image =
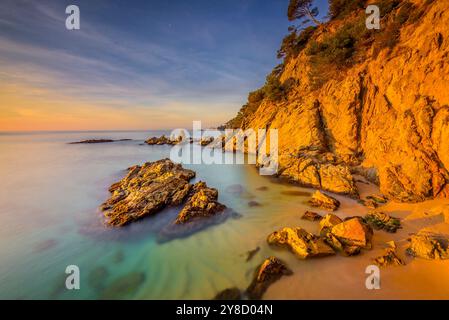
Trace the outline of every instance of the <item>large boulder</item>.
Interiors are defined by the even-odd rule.
[[[325,243],[324,240],[314,235],[299,227],[294,228],[286,227],[282,229],[274,232],[268,236],[267,241],[270,245],[275,245],[288,248],[297,256],[302,259],[310,257],[318,257],[331,255],[335,254],[332,248]]]
[[[279,280],[282,276],[287,275],[291,275],[292,271],[279,259],[275,257],[270,257],[264,261],[257,270],[251,283],[247,289],[246,288],[246,293],[249,299],[253,300],[257,300],[261,299],[263,295],[270,285]]]
[[[301,152],[297,155],[281,155],[279,160],[280,164],[280,176],[307,187],[311,187],[328,191],[335,193],[347,195],[355,198],[359,197],[357,188],[354,179],[348,166],[341,164],[331,163],[333,159],[331,153],[325,153],[315,150],[308,150],[305,152]]]
[[[168,159],[165,159],[150,163],[146,163],[141,166],[134,166],[130,168],[127,175],[119,182],[113,184],[109,190],[112,194],[110,198],[103,204],[101,208],[104,212],[107,224],[113,226],[122,226],[147,216],[155,214],[164,208],[169,205],[178,205],[182,203],[189,193],[191,186],[188,181],[196,175],[194,171],[182,168],[181,164],[176,164]]]
[[[343,245],[348,246],[354,246],[369,249],[371,248],[371,242],[373,234],[371,227],[363,222],[361,218],[357,217],[345,221],[332,227],[330,233],[338,239]]]

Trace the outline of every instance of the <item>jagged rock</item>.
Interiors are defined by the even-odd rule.
[[[331,233],[331,228],[329,227],[325,227],[321,230],[320,234],[323,240],[333,249],[338,252],[339,252],[345,256],[353,256],[359,254],[361,250],[361,247],[356,245],[345,245],[347,244],[341,242],[336,236]]]
[[[338,224],[344,222],[339,217],[333,214],[327,214],[321,220],[319,224],[320,226],[320,232],[323,230],[327,229],[331,229],[334,226]]]
[[[182,141],[182,137],[178,137],[177,139],[172,139],[169,137],[165,137],[167,136],[163,135],[160,137],[152,137],[146,140],[145,143],[149,145],[166,145],[164,144],[170,145],[174,145],[179,143]]]
[[[306,211],[301,218],[302,219],[312,221],[320,221],[323,217],[317,213],[316,212]]]
[[[242,299],[242,295],[240,289],[233,287],[234,288],[229,288],[224,290],[220,292],[215,296],[213,300],[240,300]]]
[[[361,218],[356,217],[345,221],[334,226],[332,228],[330,232],[345,246],[355,246],[363,248],[370,249],[371,247],[371,241],[373,234],[371,227],[363,222]]]
[[[253,300],[257,300],[262,299],[263,295],[270,285],[279,280],[282,276],[287,275],[291,275],[292,271],[279,259],[275,257],[270,257],[265,260],[257,270],[254,276],[253,280],[249,286],[246,290],[246,293],[249,299]]]
[[[199,142],[200,145],[202,146],[206,146],[210,144],[214,141],[214,138],[212,137],[203,137]]]
[[[326,165],[320,165],[319,172],[321,185],[321,189],[336,193],[350,196],[354,198],[358,198],[359,197],[357,188],[354,181],[353,177],[348,166],[342,165],[324,164]]]
[[[317,190],[313,195],[311,199],[308,201],[309,205],[314,206],[312,207],[317,207],[328,210],[334,211],[338,209],[340,205],[340,202],[334,198],[331,197]]]
[[[375,258],[374,261],[377,265],[381,267],[394,266],[400,266],[405,265],[405,264],[402,259],[399,258],[396,254],[396,247],[394,243],[395,242],[389,242],[389,247],[385,249],[383,254],[380,256]]]
[[[195,172],[191,170],[185,169],[179,164],[174,163],[168,159],[164,159],[150,163],[146,163],[142,166],[135,166],[130,168],[126,177],[119,182],[112,185],[109,190],[112,194],[110,198],[102,205],[102,209],[106,218],[106,223],[112,226],[122,226],[134,221],[158,212],[168,205],[180,205],[190,191],[190,187],[189,180],[195,176]]]
[[[434,259],[449,259],[448,238],[433,234],[418,233],[418,234],[412,236],[410,240],[410,245],[407,249],[407,253],[415,257],[417,257],[431,260]]]
[[[303,259],[310,257],[321,257],[335,254],[335,252],[320,238],[299,227],[293,228],[286,227],[282,229],[274,232],[268,236],[267,241],[270,245],[275,245],[288,248],[296,255],[300,258]]]
[[[371,212],[365,216],[365,221],[372,227],[377,230],[381,230],[381,229],[391,233],[396,233],[397,229],[401,228],[400,221],[399,219],[391,217],[389,215],[382,212]]]
[[[351,173],[347,166],[341,164],[319,163],[324,159],[317,159],[318,155],[311,155],[310,152],[299,156],[280,156],[280,176],[288,179],[307,187],[312,187],[317,189],[321,189],[340,194],[348,195],[357,198],[358,196],[358,191]]]
[[[218,192],[216,189],[207,187],[206,183],[202,182],[197,182],[191,189],[191,195],[183,208],[179,214],[175,222],[177,224],[183,224],[188,222],[194,219],[202,217],[208,217],[223,212],[227,207],[217,201],[218,196]]]

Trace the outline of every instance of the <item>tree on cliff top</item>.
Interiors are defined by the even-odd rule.
[[[290,0],[288,8],[287,14],[289,21],[293,21],[299,19],[304,24],[310,21],[310,20],[317,25],[321,25],[321,22],[317,20],[318,13],[318,8],[313,6],[313,0]]]

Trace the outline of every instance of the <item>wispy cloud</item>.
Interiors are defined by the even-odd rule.
[[[258,59],[246,52],[254,49],[239,41],[234,50],[227,50],[223,44],[217,44],[217,37],[208,28],[191,27],[193,34],[177,34],[178,42],[160,36],[167,31],[158,29],[152,24],[148,25],[155,30],[143,30],[137,33],[126,26],[130,21],[128,16],[119,24],[112,25],[105,22],[108,20],[87,10],[90,1],[81,6],[82,26],[80,31],[69,31],[64,28],[65,16],[63,3],[51,1],[18,1],[4,0],[0,16],[0,55],[0,99],[10,104],[6,106],[0,101],[0,113],[12,117],[34,117],[45,112],[58,112],[48,107],[65,108],[64,115],[69,113],[80,114],[76,109],[85,110],[90,109],[90,115],[113,110],[130,114],[124,118],[145,116],[161,119],[164,128],[178,122],[178,113],[186,114],[185,120],[206,118],[217,125],[231,117],[243,102],[247,92],[263,80],[263,75],[271,67],[266,58]],[[180,43],[186,43],[187,36],[194,45],[185,47]],[[30,113],[30,108],[40,109]],[[196,38],[202,38],[199,46]],[[108,10],[122,10],[122,7]]]

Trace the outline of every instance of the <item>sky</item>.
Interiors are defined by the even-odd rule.
[[[232,118],[245,102],[249,92],[263,85],[266,75],[280,62],[276,58],[277,51],[290,23],[286,16],[288,0],[157,0],[86,0],[80,1],[50,0],[0,0],[0,131],[65,130],[135,130],[191,128],[193,120],[201,120],[204,127],[217,126]],[[65,8],[73,3],[80,8],[80,30],[67,30]],[[327,0],[317,0],[322,15],[326,15]]]

